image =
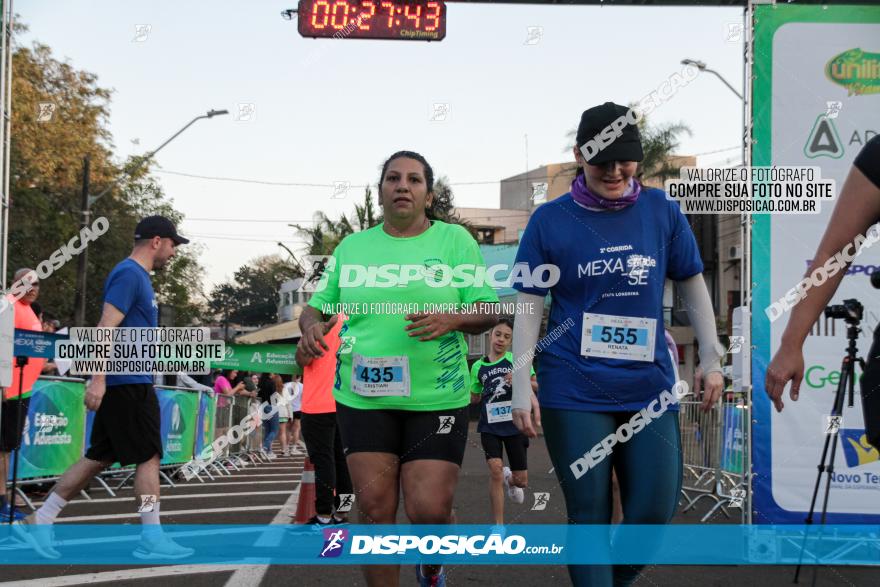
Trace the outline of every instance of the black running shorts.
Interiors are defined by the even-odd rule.
[[[85,455],[88,459],[108,463],[119,462],[122,466],[145,463],[155,455],[162,456],[161,425],[159,403],[152,384],[125,384],[107,387],[101,403],[96,413],[91,434],[90,445]]]
[[[0,410],[0,452],[8,453],[17,449],[20,445],[24,428],[28,413],[30,397],[19,400],[13,399],[4,401]],[[18,422],[18,418],[19,404],[21,411],[21,426]]]
[[[468,412],[467,407],[438,411],[421,411],[386,409],[361,409],[349,407],[337,402],[337,417],[345,455],[360,452],[381,452],[396,454],[402,463],[410,461],[427,459],[449,461],[461,467],[467,442],[468,430]]]
[[[500,436],[485,432],[481,434],[481,443],[487,460],[493,458],[502,459],[502,447],[507,454],[509,466],[512,471],[523,471],[527,470],[527,449],[529,445],[529,438],[523,434],[519,434],[508,436]]]

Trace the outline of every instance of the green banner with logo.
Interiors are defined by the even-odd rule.
[[[207,393],[200,393],[198,421],[198,430],[194,455],[200,455],[205,447],[210,447],[214,439],[217,402],[213,394]]]
[[[158,388],[156,391],[160,407],[161,421],[161,435],[163,443],[163,457],[161,461],[162,465],[182,464],[191,460],[194,454],[197,431],[197,426],[199,406],[199,394],[195,392],[172,390]]]
[[[226,344],[224,360],[212,363],[212,368],[235,369],[242,371],[275,373],[282,374],[294,374],[303,372],[295,361],[296,345],[290,344]]]
[[[82,381],[38,379],[34,386],[27,413],[23,423],[23,434],[18,463],[18,479],[24,479],[60,476],[83,455],[84,448],[86,411],[83,403],[86,390]],[[12,409],[9,402],[3,404],[3,409]],[[10,465],[10,480],[12,469]]]

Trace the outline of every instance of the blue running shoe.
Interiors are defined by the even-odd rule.
[[[0,520],[5,523],[8,523],[11,513],[11,506],[7,503],[0,507]],[[24,511],[22,507],[16,507],[13,520],[21,520],[27,517],[28,514]]]
[[[417,564],[415,569],[419,587],[446,587],[445,572],[441,566],[440,572],[436,575],[429,577],[425,577],[422,573],[421,564]]]

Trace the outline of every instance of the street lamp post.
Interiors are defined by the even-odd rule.
[[[205,114],[196,117],[156,148],[142,156],[133,167],[122,172],[119,177],[96,196],[89,195],[89,163],[87,157],[84,163],[83,192],[82,205],[82,220],[81,229],[86,228],[89,224],[91,213],[90,206],[107,194],[125,179],[130,177],[147,163],[162,149],[186,130],[198,120],[212,118],[216,116],[228,114],[228,110],[215,110],[211,109]],[[85,323],[85,308],[87,277],[87,249],[79,255],[78,261],[77,282],[75,306],[75,324],[82,327]]]
[[[702,72],[708,72],[714,75],[726,85],[743,103],[741,129],[742,133],[741,140],[741,153],[742,165],[746,166],[746,146],[745,142],[746,138],[745,127],[745,101],[743,95],[739,92],[718,72],[707,67],[706,63],[701,61],[690,59],[683,59],[680,64],[687,65],[692,65],[696,67]]]

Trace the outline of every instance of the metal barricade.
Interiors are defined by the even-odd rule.
[[[727,507],[740,508],[744,524],[748,516],[750,500],[749,489],[750,456],[748,448],[748,435],[750,419],[750,399],[747,393],[734,393],[729,391],[724,393],[723,399],[707,412],[700,410],[701,403],[691,393],[680,402],[680,420],[683,460],[683,474],[682,493],[684,500],[683,512],[687,512],[705,497],[715,502],[700,521],[706,522],[720,510],[726,517],[731,518]]]

